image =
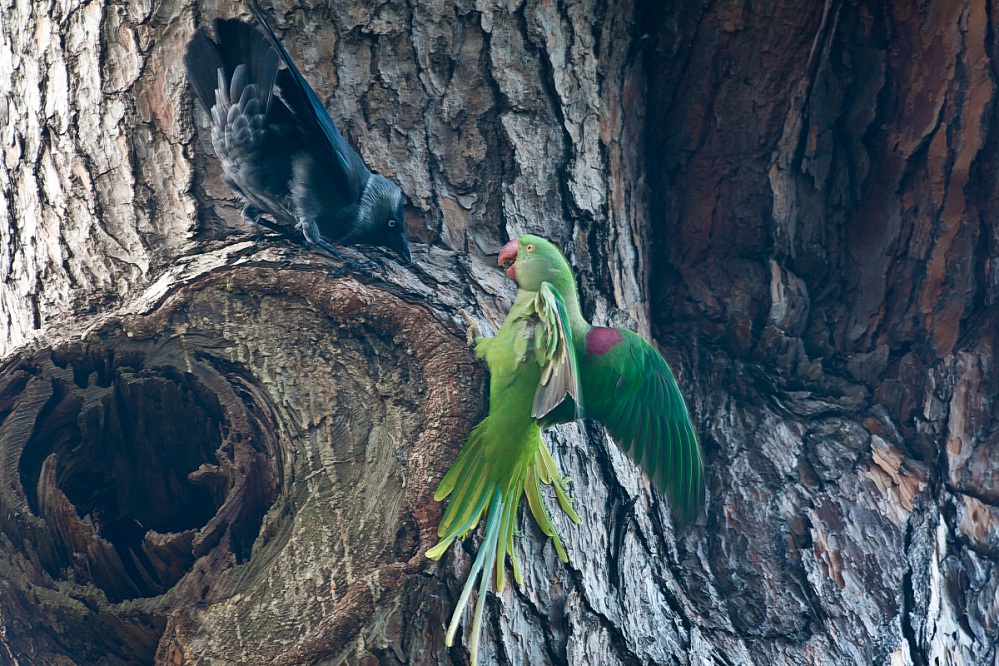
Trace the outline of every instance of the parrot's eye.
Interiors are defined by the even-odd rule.
[[[397,226],[395,219],[389,219],[388,224],[388,228],[393,228]]]
[[[535,248],[534,244],[529,244],[525,246],[525,250],[530,253],[534,253]]]

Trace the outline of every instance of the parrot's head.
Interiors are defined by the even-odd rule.
[[[554,244],[543,238],[531,235],[524,235],[507,242],[501,250],[498,261],[501,266],[511,262],[506,271],[509,276],[516,281],[521,289],[528,291],[539,291],[543,282],[558,284],[566,278],[572,280],[572,272],[566,259]]]

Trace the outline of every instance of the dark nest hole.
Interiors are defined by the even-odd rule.
[[[39,411],[18,462],[18,473],[29,509],[48,524],[55,546],[41,562],[53,578],[98,586],[112,602],[163,594],[191,570],[196,560],[220,543],[230,548],[237,563],[248,557],[266,511],[276,495],[275,458],[260,444],[260,428],[227,382],[206,364],[184,372],[174,365],[145,365],[143,355],[96,355],[92,352],[64,361],[70,373],[52,373],[52,394]]]

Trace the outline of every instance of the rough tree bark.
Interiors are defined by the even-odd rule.
[[[328,260],[273,238],[256,243],[199,142],[180,57],[195,27],[217,16],[248,15],[240,3],[7,1],[0,28],[0,664],[466,663],[466,649],[443,647],[443,628],[475,544],[453,550],[437,565],[423,558],[440,514],[431,492],[484,408],[485,374],[465,348],[455,310],[466,306],[495,329],[514,290],[492,263],[504,238],[529,231],[552,237],[576,265],[589,318],[653,334],[676,371],[694,412],[706,456],[709,500],[704,523],[676,536],[664,501],[594,425],[563,427],[550,434],[555,459],[573,480],[582,526],[557,519],[572,560],[564,566],[528,519],[521,517],[524,585],[489,598],[485,663],[999,664],[999,421],[995,415],[999,264],[996,74],[998,8],[986,3],[767,2],[527,1],[266,3],[265,9],[339,124],[372,167],[397,179],[408,197],[407,228],[416,239],[416,265],[370,279],[325,280]]]

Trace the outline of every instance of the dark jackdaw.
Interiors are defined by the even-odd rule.
[[[262,30],[236,19],[216,20],[214,42],[201,27],[192,38],[184,60],[188,77],[202,105],[211,115],[211,144],[223,167],[223,180],[244,200],[243,218],[274,227],[260,218],[268,214],[282,227],[294,226],[302,233],[306,246],[315,245],[356,266],[332,245],[368,244],[389,247],[408,263],[413,259],[404,233],[402,194],[399,186],[385,177],[372,173],[336,128],[334,122],[256,6],[251,1],[250,6]]]

